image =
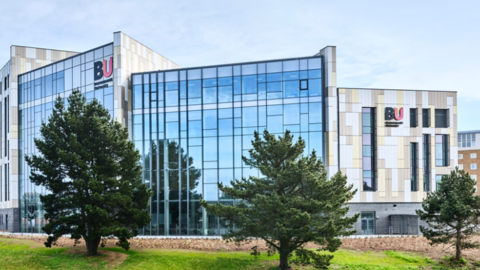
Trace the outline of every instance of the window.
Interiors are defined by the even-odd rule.
[[[300,90],[308,90],[308,80],[300,80]]]
[[[430,135],[428,134],[424,134],[423,137],[423,154],[424,162],[423,166],[424,168],[423,173],[424,173],[423,177],[424,191],[430,191],[430,166],[431,168],[430,161],[430,155],[431,157],[430,150]]]
[[[423,123],[422,127],[430,127],[430,109],[422,109],[422,119]]]
[[[435,177],[436,183],[436,189],[439,189],[439,184],[441,183],[442,177],[445,175],[436,175],[436,179]]]
[[[470,164],[470,169],[472,170],[476,170],[477,168],[477,164],[473,163],[475,164]]]
[[[375,227],[376,223],[375,216],[375,212],[361,212],[361,218],[362,230],[362,234],[367,235],[371,235],[375,234]]]
[[[410,111],[410,127],[416,127],[418,126],[417,115],[417,109],[415,108],[411,108]]]
[[[449,127],[449,114],[448,109],[435,109],[435,127],[440,128],[445,128]]]
[[[375,163],[376,158],[375,157],[375,108],[362,108],[362,149],[363,185],[363,191],[376,191],[376,185],[375,181],[376,177],[375,172],[376,168]]]
[[[470,175],[471,179],[475,180],[476,182],[477,178],[477,175]]]
[[[417,158],[418,144],[416,143],[411,143],[410,146],[410,155],[411,159],[410,163],[411,169],[410,167],[411,173],[411,191],[418,191],[418,182],[417,175],[418,169]]]
[[[449,139],[448,135],[435,135],[435,160],[436,158],[435,165],[438,166],[448,166],[449,164],[449,142],[448,144]]]
[[[463,159],[463,154],[459,154],[458,157],[458,159]]]
[[[463,164],[459,164],[458,166],[460,170],[463,170]]]
[[[470,156],[470,158],[476,158],[476,153],[471,153]]]

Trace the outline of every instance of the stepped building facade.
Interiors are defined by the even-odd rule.
[[[29,181],[30,168],[25,162],[25,155],[38,153],[33,142],[39,135],[40,124],[51,114],[54,100],[57,96],[65,98],[78,87],[89,101],[95,97],[109,110],[114,120],[128,127],[130,138],[140,152],[144,181],[154,192],[150,205],[153,222],[142,230],[143,235],[193,236],[220,235],[226,230],[220,219],[206,213],[199,203],[200,199],[234,205],[234,200],[218,190],[217,183],[229,183],[232,179],[259,175],[258,170],[247,167],[241,160],[242,155],[248,155],[254,131],[267,130],[271,133],[281,135],[287,130],[306,141],[305,155],[315,150],[324,162],[331,176],[339,170],[348,176],[348,180],[358,191],[349,205],[351,214],[360,213],[362,217],[355,226],[358,234],[418,234],[420,222],[415,214],[427,192],[435,190],[437,179],[457,166],[457,127],[456,92],[349,88],[336,87],[336,47],[328,46],[312,56],[188,68],[183,68],[121,32],[115,32],[111,43],[81,53],[16,46],[11,46],[11,57],[2,70],[0,124],[1,141],[0,178],[0,230],[15,232],[40,232],[45,222],[39,195],[49,192],[43,187],[34,185]]]

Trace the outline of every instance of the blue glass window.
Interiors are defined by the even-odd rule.
[[[218,118],[232,118],[233,114],[233,109],[231,108],[228,108],[224,109],[219,109],[218,112]]]
[[[165,94],[166,98],[165,102],[166,106],[178,106],[178,100],[179,102],[178,95],[178,91],[166,91]]]
[[[188,133],[189,137],[201,137],[202,135],[202,130],[201,121],[189,121],[188,126]]]
[[[293,71],[295,72],[289,72],[283,73],[283,79],[286,80],[296,80],[300,79],[300,76],[298,71]]]
[[[267,82],[271,82],[282,81],[282,73],[275,73],[271,74],[267,74]]]
[[[292,104],[288,105],[284,105],[284,124],[287,125],[296,124],[300,124],[300,119],[299,104]]]
[[[233,135],[233,120],[231,119],[220,119],[219,122],[219,136],[224,136]]]
[[[282,82],[276,82],[272,83],[267,83],[267,92],[281,92],[282,90]]]
[[[133,109],[139,109],[143,108],[142,103],[142,85],[134,85],[133,88]]]
[[[216,161],[217,159],[217,137],[206,137],[208,138],[204,138],[204,161]]]
[[[321,103],[310,103],[309,106],[309,115],[310,123],[321,123],[322,121],[322,107]]]
[[[280,115],[284,112],[283,111],[282,105],[269,105],[271,106],[267,106],[267,115]]]
[[[215,110],[205,110],[204,113],[204,129],[216,129],[217,127],[217,111]]]
[[[233,101],[232,88],[231,86],[222,86],[224,87],[219,87],[218,92],[218,102],[220,103],[225,102],[229,102]]]
[[[217,101],[217,91],[216,87],[211,87],[209,88],[203,88],[203,103],[205,104],[212,103],[216,103]]]
[[[252,94],[257,93],[257,84],[256,75],[251,75],[247,76],[243,76],[242,79],[242,94]]]
[[[201,90],[202,92],[201,80],[195,80],[193,81],[188,81],[188,98],[201,98]]]
[[[168,139],[175,138],[179,138],[179,126],[178,122],[168,122],[170,123],[166,123],[166,138]]]
[[[218,85],[221,86],[231,86],[233,84],[232,77],[226,77],[224,78],[218,78]]]
[[[285,81],[284,84],[285,94],[284,92],[284,97],[287,98],[299,97],[299,82],[298,80],[295,80],[291,81]]]
[[[310,70],[309,69],[308,74],[309,79],[320,78],[321,78],[321,70]]]
[[[222,168],[232,168],[233,166],[233,137],[229,136],[230,137],[219,137],[219,167]]]
[[[246,127],[257,126],[257,107],[245,107],[247,108],[243,108],[243,117],[242,115],[243,121],[243,127]]]
[[[283,133],[283,127],[282,120],[282,116],[268,116],[267,119],[267,130],[271,133]]]
[[[266,83],[259,83],[258,86],[258,98],[259,100],[266,99]]]
[[[309,90],[310,94],[310,96],[319,96],[322,94],[321,79],[310,79],[308,83]]]
[[[217,79],[204,79],[203,82],[203,87],[213,87],[217,86]]]

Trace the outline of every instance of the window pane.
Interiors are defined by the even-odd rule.
[[[242,115],[243,121],[243,127],[246,127],[257,126],[257,107],[245,107],[247,108],[243,108],[243,117]]]
[[[299,124],[300,124],[300,119],[299,104],[292,104],[290,105],[284,105],[284,125]]]
[[[285,81],[284,84],[285,94],[284,92],[284,97],[287,98],[299,97],[299,82],[298,80],[295,80],[291,81]]]
[[[211,87],[209,88],[204,88],[203,91],[203,102],[206,104],[212,103],[216,103],[217,102],[216,91],[217,91],[216,87]]]
[[[242,94],[252,94],[257,93],[257,84],[256,75],[252,75],[248,76],[243,76],[242,79]]]
[[[217,127],[217,114],[216,110],[205,110],[204,113],[204,129],[216,129]]]
[[[178,106],[178,91],[167,91],[165,92],[166,98],[166,106]]]

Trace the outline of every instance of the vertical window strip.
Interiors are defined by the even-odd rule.
[[[430,191],[430,135],[428,134],[424,134],[423,137],[423,157],[424,162],[423,166],[424,170],[423,183],[424,187],[424,191]]]
[[[410,165],[411,163],[411,191],[418,191],[418,164],[417,159],[418,161],[417,148],[418,147],[417,143],[411,143],[410,146],[410,154],[411,160]]]
[[[363,183],[363,191],[376,191],[376,176],[375,169],[376,171],[375,156],[375,117],[374,108],[362,108],[362,153]]]

